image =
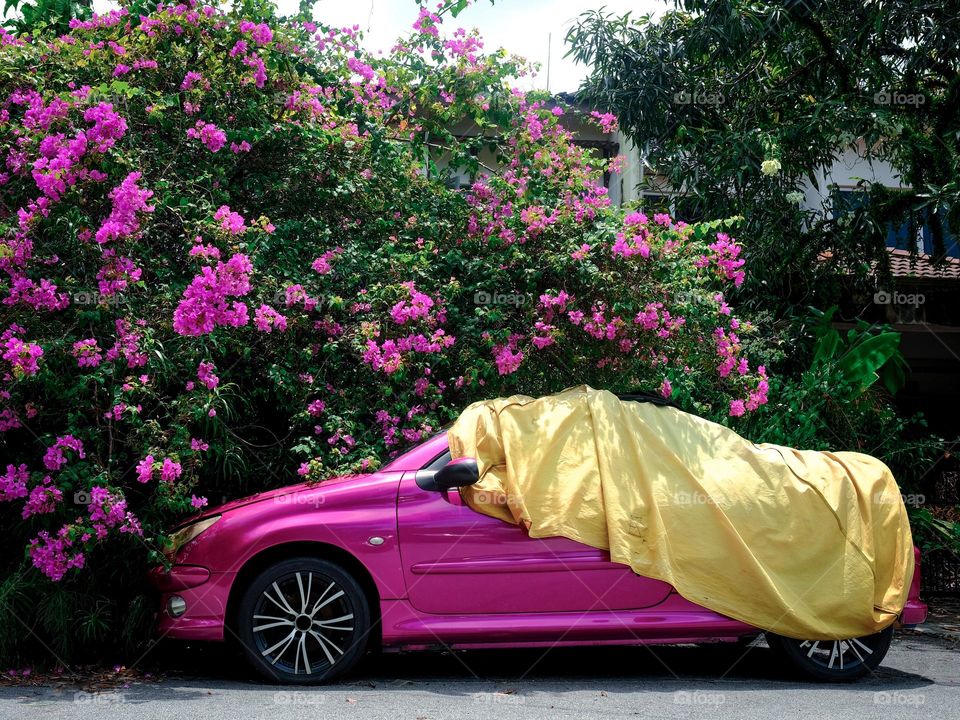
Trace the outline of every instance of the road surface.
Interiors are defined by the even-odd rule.
[[[164,720],[176,718],[212,720],[289,720],[325,717],[394,720],[526,719],[535,720],[608,718],[729,718],[767,720],[814,718],[821,720],[882,718],[940,720],[960,719],[960,648],[943,640],[906,633],[897,635],[884,665],[874,677],[849,685],[822,685],[797,681],[776,664],[765,647],[677,646],[654,648],[599,648],[390,655],[368,659],[348,680],[334,686],[315,688],[267,685],[250,679],[233,651],[224,646],[176,646],[160,654],[162,677],[102,692],[90,692],[65,684],[53,687],[0,687],[0,717],[4,720],[49,720],[67,718],[98,720]]]

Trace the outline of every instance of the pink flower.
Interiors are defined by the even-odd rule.
[[[437,26],[443,21],[439,15],[431,12],[425,7],[421,7],[417,18],[413,26],[414,29],[421,33],[434,36],[439,38],[439,30]]]
[[[244,64],[253,69],[253,74],[252,78],[256,87],[261,89],[265,85],[267,78],[265,62],[259,55],[251,54],[242,59]]]
[[[242,20],[239,26],[240,31],[246,33],[251,33],[252,40],[259,45],[265,45],[271,42],[273,35],[271,29],[267,24],[263,23],[256,24],[248,20]]]
[[[64,525],[54,538],[46,531],[42,531],[30,542],[29,553],[34,566],[52,580],[59,581],[71,569],[83,567],[85,561],[84,554],[73,547],[73,542],[70,538],[70,525]]]
[[[333,268],[331,262],[334,259],[343,252],[342,248],[338,247],[326,252],[312,262],[312,269],[316,272],[322,275],[330,274]]]
[[[214,219],[219,220],[221,228],[233,234],[239,234],[243,232],[247,229],[244,218],[238,213],[232,211],[227,205],[223,205],[218,209],[214,215]]]
[[[29,478],[29,473],[26,465],[22,464],[18,466],[8,464],[4,475],[0,476],[0,501],[10,501],[27,496],[27,489],[26,485]]]
[[[138,463],[136,467],[137,477],[138,482],[142,483],[146,483],[153,479],[153,467],[155,461],[153,455],[148,455]]]
[[[205,497],[199,497],[195,495],[191,495],[191,506],[196,509],[204,508],[208,503],[208,499]]]
[[[62,491],[53,484],[50,476],[45,476],[40,483],[30,491],[28,499],[21,513],[23,520],[35,515],[53,513],[58,505],[63,499]]]
[[[33,376],[39,371],[39,360],[44,354],[43,349],[35,343],[25,342],[14,336],[9,336],[2,345],[3,351],[2,358],[10,363],[15,376]]]
[[[262,332],[270,333],[275,329],[281,332],[286,330],[287,326],[287,321],[286,317],[267,305],[263,304],[255,311],[254,320],[255,327]]]
[[[203,76],[198,72],[192,70],[187,72],[181,84],[181,90],[190,90],[198,83],[208,85],[204,80]]]
[[[199,139],[207,148],[210,152],[217,153],[226,143],[226,133],[215,125],[198,119],[193,128],[187,129],[187,137],[191,139]]]
[[[616,116],[610,113],[601,113],[595,110],[590,113],[590,115],[596,122],[604,133],[615,133],[618,128],[618,122]]]
[[[197,438],[191,438],[190,445],[192,450],[200,452],[201,451],[205,451],[209,449],[209,445],[201,439]]]
[[[153,212],[154,206],[148,204],[148,200],[153,196],[153,191],[142,189],[137,184],[141,177],[141,172],[130,172],[121,184],[112,190],[109,196],[112,202],[112,209],[110,214],[97,231],[95,236],[96,242],[102,245],[110,241],[130,237],[138,232],[140,225],[137,214]]]
[[[661,385],[660,391],[661,395],[665,398],[669,398],[672,394],[672,385],[669,379],[664,378]]]
[[[718,233],[716,241],[707,247],[713,252],[707,262],[713,262],[716,266],[722,277],[734,281],[735,287],[739,287],[745,279],[745,272],[740,269],[745,264],[745,260],[739,258],[742,249],[740,245],[723,233]]]
[[[49,470],[59,470],[67,463],[67,459],[63,450],[68,449],[74,452],[80,460],[86,458],[82,442],[71,435],[65,435],[57,438],[54,445],[48,448],[44,456],[44,466]]]
[[[409,294],[409,300],[401,300],[394,305],[390,312],[391,317],[396,324],[402,325],[420,318],[427,318],[435,304],[434,300],[429,296],[416,290],[413,281],[403,283]]]
[[[730,403],[729,416],[734,417],[738,417],[744,415],[745,411],[745,406],[743,400],[732,400]]]
[[[72,352],[77,361],[78,367],[96,367],[100,365],[103,356],[95,338],[91,338],[79,341],[73,344]]]
[[[143,535],[139,520],[132,513],[127,510],[127,502],[123,497],[114,494],[104,487],[94,486],[90,491],[90,503],[88,508],[89,518],[94,527],[96,539],[103,539],[108,533],[108,529],[119,528],[120,533],[128,533],[138,535]]]
[[[168,457],[163,460],[161,471],[161,480],[168,483],[171,483],[181,476],[182,472],[181,464]]]
[[[127,127],[126,121],[113,110],[113,104],[102,102],[95,106],[88,108],[84,113],[84,120],[89,123],[94,123],[92,127],[85,132],[85,140],[99,152],[103,153],[110,149],[125,134]]]
[[[494,345],[493,350],[494,360],[500,375],[506,375],[511,374],[517,370],[522,362],[524,357],[522,352],[517,350],[517,342],[523,337],[513,333],[506,344],[500,345]]]
[[[128,368],[141,367],[147,363],[147,357],[138,346],[143,335],[133,330],[131,323],[123,318],[118,318],[115,322],[117,337],[115,344],[106,352],[106,360],[112,361],[122,357],[126,359]]]
[[[269,26],[264,23],[258,23],[251,33],[252,40],[260,45],[266,45],[272,41],[273,35]]]
[[[197,376],[201,383],[211,390],[215,389],[219,383],[219,379],[214,373],[215,367],[213,363],[209,362],[202,362],[198,365]]]
[[[579,249],[571,253],[571,258],[577,260],[584,260],[590,252],[591,248],[590,244],[582,244]]]
[[[118,256],[113,249],[107,249],[103,254],[107,261],[98,272],[97,277],[98,281],[98,288],[101,295],[111,297],[126,289],[130,283],[134,283],[140,280],[142,273],[141,269],[136,266],[133,261],[126,257]]]
[[[203,267],[200,275],[196,276],[186,290],[174,313],[173,328],[179,335],[196,336],[210,333],[218,326],[240,327],[246,325],[249,320],[246,304],[229,299],[247,294],[250,290],[249,273],[253,270],[248,256],[235,254],[226,263],[218,262],[215,268]]]

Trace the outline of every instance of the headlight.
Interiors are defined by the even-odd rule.
[[[192,523],[169,535],[165,549],[165,555],[172,557],[184,546],[193,540],[219,520],[221,516],[217,515]]]

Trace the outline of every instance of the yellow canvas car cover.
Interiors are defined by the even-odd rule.
[[[893,623],[905,604],[913,571],[912,537],[899,489],[887,466],[871,456],[850,452],[815,452],[747,441],[728,428],[673,408],[619,399],[611,393],[582,386],[540,399],[518,396],[475,403],[467,408],[448,432],[453,457],[476,457],[481,481],[462,490],[466,502],[476,511],[527,527],[531,537],[562,536],[609,552],[613,561],[629,565],[638,574],[668,582],[686,599],[762,629],[800,639],[843,639],[875,633]]]

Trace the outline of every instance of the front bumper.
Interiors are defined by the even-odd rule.
[[[148,578],[151,585],[161,593],[157,630],[160,636],[188,640],[203,640],[222,641],[224,637],[224,624],[230,588],[236,573],[215,573],[204,567],[192,565],[174,565],[168,570],[162,567],[157,567],[150,571]],[[175,595],[181,597],[186,603],[186,612],[178,617],[172,617],[167,609],[169,599]]]

